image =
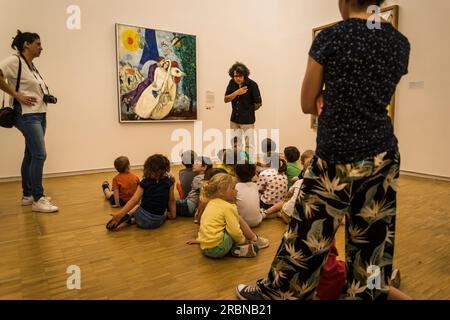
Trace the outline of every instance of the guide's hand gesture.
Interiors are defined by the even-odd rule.
[[[248,89],[248,87],[246,86],[244,86],[242,87],[237,90],[236,89],[236,94],[238,95],[242,95],[246,93],[247,93]]]

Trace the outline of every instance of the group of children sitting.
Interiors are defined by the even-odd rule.
[[[120,211],[112,216],[106,227],[111,231],[116,230],[122,223],[135,224],[141,228],[158,228],[167,219],[173,219],[177,217],[193,217],[195,222],[200,225],[197,239],[188,243],[199,243],[203,253],[210,257],[219,258],[229,253],[238,257],[251,257],[256,255],[258,250],[269,245],[268,240],[253,233],[251,228],[257,226],[266,218],[271,216],[280,217],[287,223],[293,211],[296,198],[303,174],[302,170],[312,158],[313,152],[309,150],[303,153],[301,160],[299,150],[295,147],[287,147],[282,155],[274,154],[275,144],[271,139],[265,139],[262,144],[264,154],[263,161],[254,163],[245,151],[241,150],[236,136],[233,141],[233,149],[222,150],[217,154],[222,158],[222,163],[213,168],[211,159],[196,155],[195,151],[187,151],[182,154],[182,162],[185,168],[180,170],[178,183],[170,172],[170,162],[165,156],[158,154],[150,156],[144,164],[144,172],[142,181],[130,171],[130,164],[128,158],[123,156],[116,159],[114,165],[119,174],[113,177],[112,189],[107,181],[103,182],[102,187],[105,197],[113,207],[121,207]],[[175,200],[175,188],[179,194],[179,200]],[[296,163],[300,158],[301,166]]]
[[[182,162],[185,168],[180,170],[178,183],[170,172],[170,162],[164,155],[156,154],[151,156],[145,161],[142,181],[130,171],[130,164],[127,157],[118,157],[113,164],[119,173],[112,180],[112,190],[108,182],[103,182],[102,187],[105,196],[113,207],[121,207],[120,211],[113,216],[106,226],[108,230],[115,231],[122,223],[135,224],[141,228],[149,229],[161,226],[166,219],[174,219],[178,216],[193,217],[199,228],[197,239],[188,240],[187,244],[199,244],[202,253],[209,258],[219,258],[229,255],[236,257],[255,257],[259,250],[269,246],[269,241],[253,232],[251,228],[259,225],[266,218],[279,217],[288,224],[293,211],[305,171],[314,156],[314,151],[308,150],[301,154],[296,147],[286,147],[283,155],[275,154],[275,143],[268,138],[263,143],[263,161],[254,163],[235,143],[233,148],[220,151],[218,156],[222,159],[222,163],[213,167],[210,158],[198,156],[192,151],[187,151],[182,154]],[[345,281],[345,267],[342,261],[336,261],[337,251],[333,246],[324,270],[324,281],[318,288],[319,297],[323,299],[335,298]],[[333,287],[325,278],[333,273]],[[175,201],[175,189],[181,198]]]
[[[217,155],[223,162],[214,167],[210,158],[195,155],[195,151],[187,151],[182,154],[182,162],[185,168],[179,171],[178,183],[170,172],[170,161],[161,154],[152,155],[145,161],[142,181],[130,171],[130,164],[127,157],[118,157],[113,164],[119,173],[113,178],[112,189],[107,181],[103,182],[102,187],[105,196],[112,206],[121,208],[106,225],[108,230],[115,231],[122,223],[135,224],[141,228],[148,229],[157,228],[163,224],[166,219],[174,219],[178,216],[194,218],[194,222],[200,225],[197,238],[187,241],[188,244],[199,244],[202,253],[209,258],[219,258],[229,255],[236,257],[255,257],[260,249],[268,247],[270,241],[252,232],[251,228],[259,225],[265,219],[271,217],[279,217],[287,224],[294,211],[305,172],[313,160],[314,152],[310,149],[301,154],[296,147],[286,147],[282,156],[273,151],[276,147],[273,141],[267,139],[262,142],[263,162],[254,162],[245,151],[241,150],[235,139],[233,149],[221,150]],[[338,253],[334,243],[322,272],[317,292],[319,299],[337,299],[345,283],[346,273],[345,262],[336,259]],[[179,195],[179,200],[175,200],[175,188]]]

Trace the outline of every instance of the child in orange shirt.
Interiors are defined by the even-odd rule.
[[[128,157],[122,156],[117,158],[114,162],[114,166],[119,173],[119,174],[114,177],[112,181],[112,190],[111,192],[109,184],[106,180],[102,184],[103,192],[106,198],[114,208],[121,207],[125,205],[131,198],[135,192],[139,184],[140,180],[136,175],[130,172],[130,163]]]

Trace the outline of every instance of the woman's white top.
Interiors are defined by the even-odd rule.
[[[33,106],[26,106],[22,105],[22,114],[37,113],[45,113],[47,110],[47,106],[43,99],[43,89],[46,94],[48,94],[44,81],[36,71],[30,69],[24,59],[20,57],[22,64],[22,70],[19,91],[22,95],[34,97],[37,100]],[[0,62],[0,68],[6,81],[15,89],[17,81],[19,62],[17,55],[12,55]],[[11,100],[9,105],[13,105]]]

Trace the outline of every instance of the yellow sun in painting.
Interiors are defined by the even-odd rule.
[[[127,28],[122,32],[121,37],[122,43],[126,49],[133,52],[139,49],[139,34],[135,31],[131,29]]]

